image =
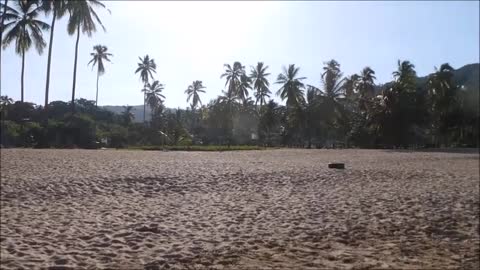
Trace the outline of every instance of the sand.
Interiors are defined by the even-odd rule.
[[[479,153],[436,153],[372,150],[282,150],[226,152],[183,152],[96,150],[51,150],[1,149],[1,212],[0,263],[2,269],[35,268],[58,269],[334,269],[368,269],[372,268],[419,269],[457,268],[476,269],[479,265]],[[328,162],[346,162],[346,170],[328,169]]]

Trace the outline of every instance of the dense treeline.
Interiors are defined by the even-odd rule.
[[[164,107],[163,84],[154,78],[157,66],[154,60],[147,55],[139,59],[138,67],[131,71],[139,76],[144,97],[143,123],[133,122],[132,107],[125,107],[121,114],[115,114],[97,106],[99,77],[105,72],[105,65],[113,56],[103,44],[93,47],[90,64],[97,68],[97,95],[95,101],[75,98],[77,62],[80,33],[93,35],[98,25],[104,28],[94,8],[106,8],[98,0],[59,1],[36,1],[17,0],[12,5],[0,4],[2,29],[0,38],[4,49],[14,43],[16,53],[22,57],[21,87],[21,100],[16,102],[5,96],[1,96],[1,142],[3,146],[74,147],[92,148],[102,145],[113,147],[168,144],[175,145],[209,144],[226,145],[253,144],[274,146],[321,147],[343,146],[348,147],[367,147],[478,146],[479,129],[478,84],[463,85],[454,75],[455,70],[449,64],[442,64],[439,69],[422,81],[417,78],[414,65],[408,61],[398,61],[397,69],[392,73],[394,80],[384,85],[376,85],[375,71],[367,66],[357,74],[346,76],[342,73],[340,64],[334,60],[327,61],[319,75],[320,85],[305,85],[299,66],[289,65],[272,82],[270,78],[269,67],[261,62],[247,70],[239,61],[226,66],[220,78],[225,80],[225,89],[220,96],[203,105],[200,96],[207,90],[202,81],[196,80],[184,91],[191,108],[172,110]],[[49,102],[50,63],[55,22],[61,16],[69,16],[67,32],[76,36],[72,92],[71,102],[56,101]],[[42,31],[50,31],[44,106],[24,102],[24,77],[25,53],[33,44],[40,54],[46,45]],[[271,99],[272,89],[286,103],[282,106]],[[50,24],[37,19],[42,11],[53,19]],[[151,115],[149,122],[145,117],[147,105],[150,109]]]
[[[48,111],[42,106],[20,101],[15,102],[4,96],[1,100],[1,110],[4,117],[2,124],[2,145],[7,146],[67,147],[96,147],[100,145],[115,147],[168,144],[172,145],[217,144],[225,145],[254,144],[274,146],[331,147],[335,144],[350,147],[386,147],[461,146],[478,147],[478,89],[471,89],[457,85],[453,76],[453,69],[447,64],[442,65],[424,84],[419,84],[415,76],[414,66],[407,61],[398,63],[398,70],[393,73],[394,81],[382,86],[375,86],[374,70],[364,68],[359,74],[343,77],[338,63],[333,60],[326,63],[319,86],[303,85],[299,67],[291,65],[278,75],[276,83],[281,84],[277,93],[287,102],[285,106],[264,98],[270,95],[269,84],[264,75],[269,68],[261,63],[252,69],[252,73],[247,77],[244,66],[237,62],[232,66],[226,65],[224,76],[228,90],[207,104],[201,105],[200,93],[205,89],[201,81],[195,81],[185,91],[192,103],[190,109],[169,109],[164,107],[162,99],[146,98],[147,105],[151,107],[152,117],[148,123],[137,123],[133,121],[132,106],[126,106],[120,115],[96,106],[96,102],[78,98],[75,103],[76,111],[72,113],[70,103],[56,101],[49,103]],[[250,88],[254,89],[255,100],[250,95]]]

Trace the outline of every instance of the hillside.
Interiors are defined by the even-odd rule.
[[[454,79],[457,85],[464,85],[468,89],[475,89],[479,91],[480,64],[478,63],[466,65],[454,71]],[[134,105],[132,111],[135,117],[135,122],[142,122],[143,118],[143,105]],[[102,107],[119,115],[124,110],[123,106],[112,105],[102,106]],[[430,74],[422,77],[418,77],[417,82],[420,86],[421,85],[425,84]],[[146,112],[146,120],[148,121],[150,119],[151,111],[147,105]],[[376,92],[380,93],[382,88],[381,86],[376,86]],[[384,86],[389,84],[392,82],[387,82]],[[171,110],[175,111],[175,109],[167,109]]]

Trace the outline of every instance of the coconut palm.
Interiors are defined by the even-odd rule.
[[[24,102],[24,79],[25,57],[25,53],[32,47],[32,42],[40,55],[43,51],[43,49],[46,45],[45,41],[43,38],[42,30],[46,31],[50,29],[50,26],[46,23],[38,19],[41,9],[37,1],[19,0],[21,1],[14,1],[16,9],[11,9],[10,19],[8,23],[5,24],[2,30],[6,30],[6,34],[2,44],[5,49],[11,42],[15,40],[15,52],[22,56],[21,85],[21,102]]]
[[[325,67],[323,68],[324,72],[323,72],[321,77],[323,86],[323,91],[322,91],[324,95],[330,98],[337,98],[343,94],[343,89],[342,84],[344,80],[342,78],[343,74],[340,70],[340,65],[337,61],[333,59],[325,63]]]
[[[163,99],[165,99],[165,96],[161,93],[164,88],[164,85],[162,84],[157,80],[154,80],[152,84],[148,83],[147,84],[143,91],[145,92],[145,96],[146,98],[145,103],[148,104],[151,109],[152,115],[152,117],[155,111],[159,106],[163,104]]]
[[[430,103],[430,108],[432,115],[432,128],[436,138],[446,131],[446,125],[448,116],[452,109],[452,105],[456,102],[457,96],[457,89],[454,85],[453,78],[453,73],[454,69],[447,63],[441,65],[440,69],[435,68],[435,72],[428,77],[427,85],[427,89],[429,93]]]
[[[237,88],[237,94],[238,98],[242,101],[245,106],[248,102],[248,96],[249,94],[248,89],[251,89],[251,80],[246,74],[242,74],[240,78],[240,82]]]
[[[9,106],[7,105],[13,104],[13,99],[5,95],[6,96],[0,96],[0,111],[2,111],[4,107]]]
[[[345,92],[345,95],[346,97],[351,99],[354,95],[358,88],[359,76],[360,75],[354,74],[350,76],[345,78],[343,85],[343,88]]]
[[[414,69],[415,67],[411,62],[407,61],[402,61],[398,60],[398,69],[392,73],[395,79],[395,83],[396,83],[398,87],[394,87],[400,91],[412,92],[415,91],[415,87],[416,73]]]
[[[304,98],[304,85],[301,81],[307,78],[305,77],[297,77],[299,72],[300,67],[295,67],[295,64],[290,64],[288,69],[285,67],[283,67],[283,73],[279,74],[277,78],[277,84],[282,84],[281,88],[277,91],[277,95],[279,95],[283,100],[287,99],[286,100],[287,107],[296,106],[303,102]]]
[[[374,89],[375,85],[374,80],[377,78],[374,76],[375,72],[369,67],[365,67],[360,74],[358,84],[358,90],[361,96],[366,97],[372,97],[374,94]]]
[[[51,60],[53,43],[53,39],[56,20],[61,18],[66,12],[66,0],[44,0],[42,7],[46,15],[52,14],[52,18],[50,34],[49,46],[48,50],[46,82],[45,95],[45,99],[44,108],[46,109],[48,108],[49,90],[50,80]]]
[[[196,80],[190,85],[188,87],[185,91],[186,92],[184,93],[188,95],[187,102],[189,102],[191,98],[192,100],[191,105],[192,109],[195,109],[200,103],[200,107],[202,105],[199,93],[205,93],[205,88],[202,84],[202,81]]]
[[[71,35],[77,34],[76,40],[75,51],[74,66],[73,75],[72,96],[71,104],[72,108],[72,114],[75,110],[75,99],[76,77],[78,54],[78,50],[80,35],[80,31],[90,37],[97,29],[96,23],[98,23],[105,32],[105,28],[95,10],[97,7],[105,8],[105,5],[98,0],[77,0],[73,1],[68,1],[66,7],[70,15],[67,26],[68,34]]]
[[[97,65],[97,77],[96,92],[96,96],[95,105],[98,106],[98,90],[99,76],[104,74],[105,71],[104,60],[110,62],[111,62],[109,58],[109,57],[113,56],[112,54],[107,52],[108,48],[106,46],[102,45],[97,45],[93,47],[94,52],[92,53],[91,54],[92,58],[88,64],[92,63],[92,70],[95,65]]]
[[[360,74],[358,83],[359,101],[359,108],[365,112],[368,108],[369,101],[374,97],[375,85],[374,80],[377,78],[374,76],[375,72],[369,67],[365,67]]]
[[[245,66],[242,66],[240,62],[234,62],[233,68],[228,64],[224,64],[225,70],[225,71],[221,76],[221,78],[226,78],[226,82],[225,86],[229,85],[227,89],[227,95],[232,96],[237,96],[238,94],[238,88],[241,84],[241,77],[245,74],[244,67]]]
[[[150,78],[153,80],[153,74],[151,73],[156,73],[156,66],[155,62],[153,58],[152,59],[147,55],[146,54],[143,58],[139,57],[140,62],[138,63],[138,67],[135,72],[135,73],[139,73],[140,71],[140,78],[143,83],[144,83],[144,87],[142,90],[144,93],[144,102],[143,121],[145,122],[146,95],[146,91],[145,90]]]
[[[254,95],[256,99],[255,105],[256,104],[260,101],[260,107],[263,107],[263,104],[266,104],[266,98],[271,96],[270,95],[271,91],[269,89],[269,82],[267,78],[265,78],[271,74],[266,72],[269,66],[265,66],[263,62],[258,62],[256,67],[252,67],[250,77],[252,78],[253,88],[256,91]]]

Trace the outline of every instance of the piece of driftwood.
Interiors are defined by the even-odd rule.
[[[345,164],[343,163],[330,163],[329,165],[328,163],[328,168],[343,169],[345,169]]]

